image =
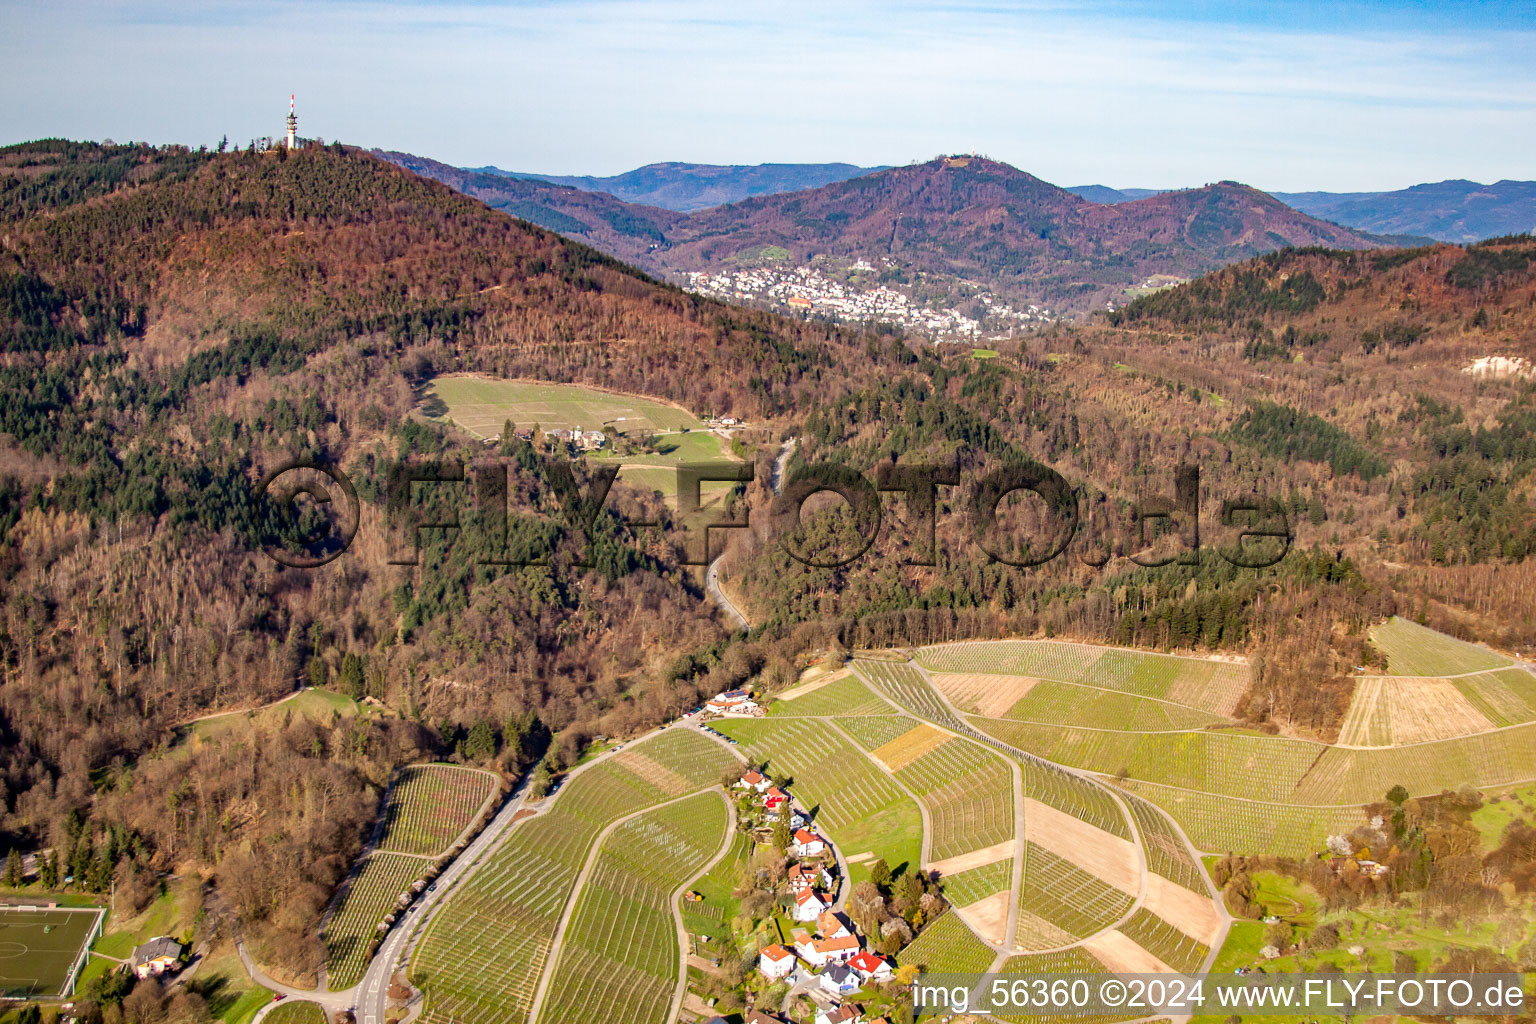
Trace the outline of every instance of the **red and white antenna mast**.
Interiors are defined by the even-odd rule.
[[[294,95],[290,93],[290,112],[287,118],[286,127],[287,125],[286,145],[289,150],[297,149],[297,120],[294,108]]]

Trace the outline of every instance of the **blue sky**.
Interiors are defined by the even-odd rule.
[[[1229,178],[1283,191],[1384,189],[1451,177],[1536,179],[1536,2],[1152,2],[744,2],[408,0],[162,0],[113,2],[0,0],[0,143],[47,136],[211,143],[279,133],[289,92],[298,93],[301,132],[363,145],[400,149],[456,163],[561,173],[615,173],[650,161],[903,163],[945,152],[977,150],[1060,184],[1172,187]]]

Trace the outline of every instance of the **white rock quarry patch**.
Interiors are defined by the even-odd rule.
[[[1484,356],[1476,359],[1461,371],[1476,377],[1494,377],[1499,378],[1516,377],[1529,378],[1536,377],[1536,367],[1523,357],[1491,356]]]

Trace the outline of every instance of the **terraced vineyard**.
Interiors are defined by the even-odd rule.
[[[1137,910],[1118,930],[1169,966],[1182,973],[1197,973],[1209,952],[1209,948],[1184,934],[1172,925],[1143,907]]]
[[[1005,674],[1074,683],[1174,702],[1224,717],[1230,715],[1248,686],[1248,668],[1245,664],[1052,641],[1015,640],[960,643],[918,649],[913,658],[932,672],[956,673]]]
[[[865,854],[884,859],[894,869],[902,865],[917,866],[921,851],[921,818],[916,804],[891,779],[829,723],[807,718],[727,719],[715,725],[720,732],[737,740],[752,758],[766,761],[770,770],[791,776],[795,800],[813,812],[816,822],[850,859]]]
[[[935,973],[981,973],[987,971],[995,958],[993,950],[979,939],[956,914],[946,913],[927,925],[912,943],[901,953],[899,960],[904,965],[913,964]]]
[[[1012,839],[1016,831],[1012,772],[998,756],[969,741],[951,738],[894,773],[899,780],[923,799],[928,808],[933,832],[930,842],[932,859],[940,860]]]
[[[421,1019],[429,1024],[503,1024],[526,1019],[560,913],[594,841],[603,828],[627,814],[712,786],[735,760],[720,745],[692,731],[675,728],[579,772],[563,788],[548,811],[517,826],[484,866],[467,877],[431,924],[412,961],[411,976],[426,993],[426,1009]]]
[[[1234,800],[1126,780],[1121,787],[1158,805],[1175,817],[1198,849],[1209,853],[1248,852],[1259,851],[1300,858],[1323,849],[1328,835],[1347,834],[1366,822],[1363,811],[1356,807],[1313,807]]]
[[[1038,845],[1030,841],[1027,845],[1022,888],[1019,897],[1020,912],[1031,916],[1020,920],[1018,943],[1024,949],[1052,948],[1085,938],[1112,925],[1131,909],[1135,898]]]
[[[1536,721],[1536,675],[1526,668],[1513,667],[1449,680],[1495,727],[1501,728]]]
[[[835,719],[837,726],[849,734],[863,749],[872,751],[893,741],[918,727],[919,723],[910,717],[894,714],[880,716],[840,717]]]
[[[1040,680],[1001,717],[1050,725],[1087,727],[1129,732],[1146,732],[1194,730],[1229,720],[1212,713],[1171,703],[1054,680]]]
[[[1147,860],[1148,870],[1196,893],[1206,893],[1205,873],[1201,865],[1196,863],[1173,826],[1154,804],[1128,792],[1123,795],[1134,819]]]
[[[686,930],[695,935],[718,937],[730,928],[730,923],[739,911],[739,902],[733,894],[738,882],[739,873],[748,866],[754,846],[749,836],[739,832],[733,835],[731,845],[725,856],[705,875],[697,880],[691,888],[704,898],[699,902],[684,900],[679,903]]]
[[[918,669],[909,663],[860,660],[853,663],[856,672],[868,680],[877,691],[918,716],[952,729],[961,729],[962,725],[938,696]]]
[[[388,851],[433,856],[446,850],[472,821],[496,786],[496,778],[487,772],[445,764],[411,765],[401,771],[392,788],[384,816],[385,828],[378,849]]]
[[[428,860],[399,854],[375,852],[363,860],[336,909],[324,927],[323,938],[327,954],[326,968],[329,987],[337,990],[349,987],[359,981],[367,963],[371,943],[383,918],[395,908],[398,900],[431,864]]]
[[[1011,857],[991,864],[945,876],[941,880],[945,896],[953,905],[964,907],[1010,889],[1013,861]]]
[[[1399,617],[1395,616],[1371,630],[1370,639],[1387,657],[1389,673],[1393,675],[1443,677],[1506,667],[1512,664],[1509,658],[1483,647],[1465,642]]]
[[[890,705],[870,691],[859,679],[850,675],[827,683],[792,699],[774,701],[768,710],[769,716],[816,716],[827,717],[837,715],[859,716],[888,714],[892,710]]]
[[[1004,975],[1056,975],[1104,973],[1108,968],[1081,946],[1047,953],[1024,954],[1010,957],[998,972]],[[1113,1015],[1100,1016],[1035,1014],[1004,1014],[999,1019],[1020,1024],[1056,1024],[1061,1021],[1076,1024],[1096,1024],[1124,1019]]]
[[[679,977],[680,955],[671,910],[672,893],[700,871],[724,842],[727,817],[725,802],[717,793],[707,792],[649,811],[618,826],[603,842],[591,874],[582,889],[551,976],[546,997],[537,1019],[542,1024],[582,1024],[595,1020],[668,1024],[672,996]]]
[[[1051,642],[1013,640],[966,642],[921,648],[914,653],[914,659],[930,671],[965,673],[998,673],[1075,682],[1083,680],[1104,649],[1094,646]]]
[[[1069,773],[1048,767],[1029,759],[1019,759],[1024,776],[1024,792],[1027,798],[1035,799],[1123,839],[1129,840],[1132,835],[1124,814],[1106,788]]]

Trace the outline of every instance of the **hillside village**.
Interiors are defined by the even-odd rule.
[[[789,935],[756,950],[755,977],[745,979],[744,988],[787,1010],[801,999],[805,1014],[788,1017],[755,1010],[744,1018],[756,1024],[777,1024],[802,1019],[815,1024],[887,1024],[887,1016],[866,1016],[863,1002],[893,1003],[891,992],[881,990],[897,979],[893,955],[911,935],[870,939],[844,909],[854,894],[846,865],[831,841],[817,830],[809,811],[795,803],[788,780],[775,781],[763,765],[749,766],[730,785],[737,802],[740,827],[753,837],[753,866],[765,865],[753,881],[773,894],[775,911],[790,924]],[[748,689],[721,691],[688,715],[703,729],[720,737],[706,722],[716,718],[758,718],[767,714]],[[872,876],[885,879],[884,863]],[[773,927],[782,933],[784,926],[776,922]],[[859,886],[879,888],[866,881]]]
[[[787,1006],[802,995],[814,1006],[814,1024],[883,1024],[885,1017],[868,1018],[849,998],[862,990],[891,983],[896,973],[891,959],[865,948],[864,938],[842,908],[848,897],[848,879],[842,875],[838,856],[830,841],[814,829],[807,811],[795,805],[787,789],[756,768],[748,768],[732,786],[748,813],[745,823],[760,847],[778,848],[786,836],[787,866],[781,864],[782,879],[774,883],[790,920],[805,927],[794,928],[788,940],[766,945],[757,954],[757,972],[768,991],[784,985],[783,1005]],[[753,714],[740,705],[751,703],[727,692],[710,701],[732,704],[739,714]],[[785,1019],[759,1011],[746,1019],[767,1023]]]
[[[814,266],[785,267],[761,266],[747,269],[689,273],[687,287],[696,293],[728,301],[760,304],[770,308],[818,316],[845,323],[885,322],[932,341],[973,341],[1010,336],[1016,327],[1049,322],[1055,317],[1050,310],[1032,304],[1020,311],[983,290],[976,298],[985,314],[978,318],[951,307],[934,308],[914,302],[908,295],[882,284],[865,287],[853,282],[839,283]],[[875,271],[875,266],[861,259],[849,268],[855,275]]]

